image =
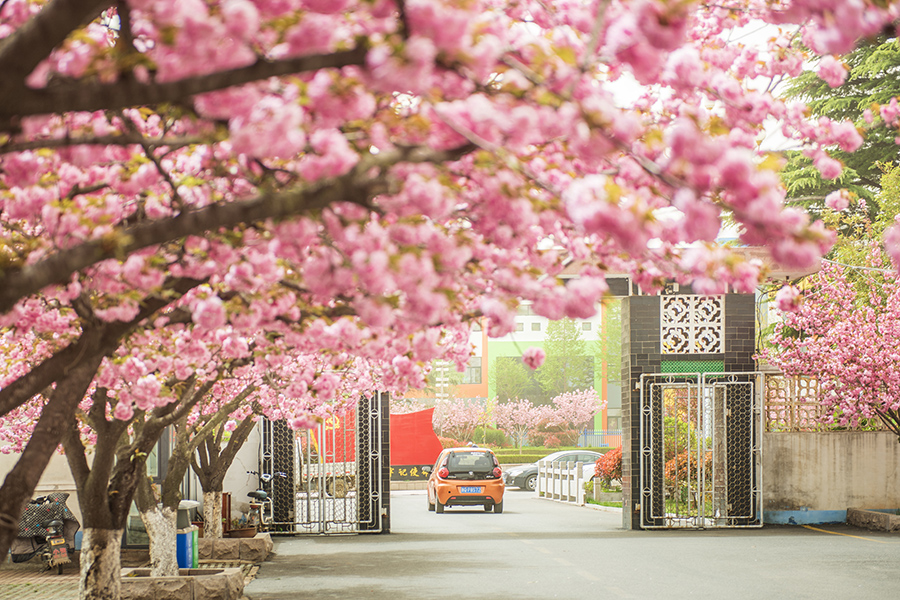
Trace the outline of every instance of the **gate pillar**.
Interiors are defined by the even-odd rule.
[[[622,300],[622,424],[622,455],[623,525],[624,529],[640,529],[640,504],[641,499],[640,476],[640,380],[641,374],[659,372],[661,359],[660,328],[660,296],[630,296]]]

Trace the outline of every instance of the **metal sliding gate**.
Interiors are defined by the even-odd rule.
[[[641,375],[640,448],[640,514],[642,528],[725,528],[762,526],[762,479],[761,448],[763,424],[764,373],[659,374]]]
[[[372,399],[361,398],[357,408],[328,418],[315,429],[297,432],[292,432],[284,421],[264,421],[263,428],[260,472],[273,474],[268,488],[263,484],[271,499],[271,530],[286,534],[299,533],[332,534],[382,531],[385,509],[389,490],[384,489],[383,466],[383,441],[382,414],[376,393]]]

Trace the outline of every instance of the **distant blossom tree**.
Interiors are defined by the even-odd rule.
[[[536,430],[539,425],[548,419],[549,406],[536,406],[526,398],[497,403],[494,410],[494,417],[497,427],[505,431],[513,440],[516,447],[520,448],[527,443],[531,434]]]
[[[442,437],[449,437],[461,441],[472,441],[473,435],[477,426],[485,424],[488,406],[485,401],[473,398],[452,398],[438,401],[435,405],[435,410],[433,414],[433,425],[438,435]]]
[[[545,429],[558,437],[563,445],[575,445],[579,434],[590,424],[594,416],[606,406],[606,402],[602,400],[594,389],[589,389],[561,394],[552,399],[552,410],[548,411]]]

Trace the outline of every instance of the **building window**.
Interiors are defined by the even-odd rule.
[[[520,322],[517,322],[515,325],[515,330],[516,332],[520,332],[524,331],[524,323]]]
[[[480,332],[482,331],[482,327],[480,321],[474,321],[472,324],[472,331],[475,332]]]
[[[467,365],[463,378],[463,384],[482,384],[482,374],[481,357],[472,357]]]
[[[587,331],[591,331],[591,323],[589,322],[583,322],[582,325],[582,330]]]
[[[518,315],[535,315],[533,308],[531,304],[520,304],[518,308]]]
[[[534,331],[541,331],[541,323],[537,322],[531,324],[531,330]]]

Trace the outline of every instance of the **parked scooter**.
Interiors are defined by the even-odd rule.
[[[29,502],[19,522],[18,536],[13,542],[10,550],[12,561],[17,563],[29,560],[36,555],[40,555],[47,571],[55,567],[60,575],[63,570],[63,565],[71,562],[71,556],[75,546],[75,535],[81,525],[67,506],[68,493],[59,492],[36,498]]]

